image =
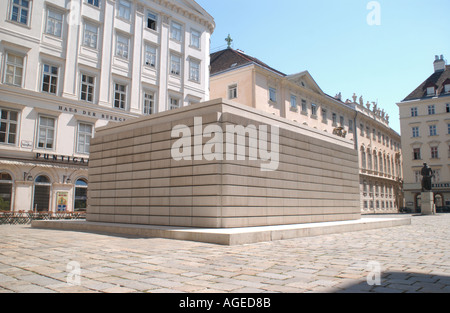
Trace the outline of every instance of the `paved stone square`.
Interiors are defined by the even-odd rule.
[[[75,293],[84,292],[120,293],[135,292],[164,293],[174,292],[201,293],[241,293],[366,292],[398,293],[407,292],[450,292],[450,214],[441,214],[434,216],[412,216],[412,225],[381,229],[236,246],[227,246],[163,239],[148,239],[79,232],[36,229],[29,226],[0,225],[0,293]]]

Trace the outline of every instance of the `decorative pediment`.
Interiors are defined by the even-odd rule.
[[[299,73],[287,76],[286,79],[292,83],[296,85],[322,95],[325,95],[321,88],[318,85],[308,71],[304,71]]]

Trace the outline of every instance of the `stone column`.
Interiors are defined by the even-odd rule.
[[[162,112],[167,110],[168,106],[167,102],[168,100],[167,92],[169,67],[170,62],[169,41],[169,34],[170,30],[169,21],[169,16],[165,14],[161,14],[162,15],[161,32],[160,36],[159,75],[159,82],[158,107],[158,112]]]
[[[81,26],[81,0],[72,0],[71,9],[69,19],[67,36],[66,55],[66,59],[64,69],[64,75],[63,90],[62,95],[67,98],[78,99],[77,94],[76,88],[77,76],[77,62],[79,46],[79,33]]]
[[[113,42],[114,38],[113,34],[114,24],[114,11],[115,1],[111,0],[106,0],[104,5],[105,5],[104,13],[103,38],[102,56],[101,63],[101,70],[99,88],[99,104],[108,107],[112,107],[112,102],[110,102],[110,97],[111,87],[110,83],[111,79],[111,67],[113,54]]]
[[[140,99],[141,93],[141,82],[142,60],[143,31],[144,15],[145,10],[141,4],[137,4],[137,8],[135,16],[134,33],[133,57],[132,60],[132,79],[131,84],[130,107],[130,112],[135,113],[142,113],[142,108]]]

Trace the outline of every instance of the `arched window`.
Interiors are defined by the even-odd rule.
[[[5,172],[0,172],[0,211],[9,211],[11,210],[12,188],[12,176]]]
[[[50,193],[51,183],[48,177],[44,175],[41,175],[35,178],[34,185],[34,191],[33,210],[38,211],[50,211]]]
[[[376,171],[377,173],[378,169],[378,161],[376,149],[373,153],[373,159],[374,171]]]
[[[362,169],[366,169],[367,168],[366,157],[366,153],[364,147],[362,147],[361,150],[361,167]]]
[[[368,168],[370,170],[372,170],[373,166],[372,161],[372,155],[370,149],[368,149],[367,152]]]
[[[35,183],[38,184],[50,184],[50,180],[47,176],[43,175],[38,176],[35,180]]]
[[[85,211],[87,207],[87,191],[88,183],[86,179],[82,178],[79,178],[75,183],[75,194],[74,211]]]

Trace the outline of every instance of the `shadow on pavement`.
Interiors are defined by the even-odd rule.
[[[450,293],[450,273],[449,276],[425,274],[410,272],[385,272],[381,274],[378,286],[375,282],[376,277],[372,276],[367,280],[376,284],[370,285],[366,280],[355,284],[345,284],[338,286],[335,291],[337,293],[374,293],[437,293]]]

